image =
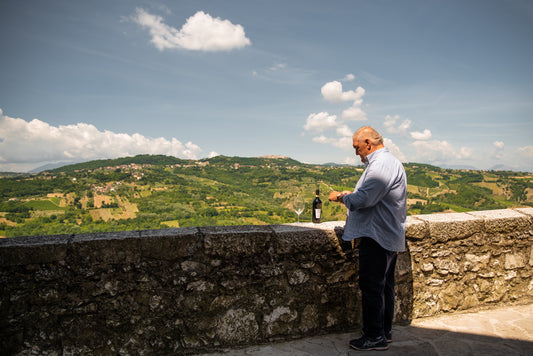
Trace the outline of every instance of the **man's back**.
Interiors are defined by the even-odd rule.
[[[391,251],[403,251],[405,247],[405,230],[407,187],[406,175],[403,166],[385,147],[367,155],[366,169],[357,184],[354,193],[344,197],[344,202],[348,209],[348,216],[343,239],[348,240],[364,236],[370,237],[376,241],[384,248]]]

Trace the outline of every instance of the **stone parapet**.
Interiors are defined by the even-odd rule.
[[[481,211],[457,214],[439,214],[412,216],[408,218],[407,238],[413,278],[413,295],[412,318],[431,316],[443,313],[499,304],[531,300],[533,296],[533,208]]]
[[[357,250],[353,250],[350,243],[339,243],[344,221],[318,224],[186,228],[90,234],[23,237],[0,240],[0,349],[7,354],[156,354],[189,354],[223,347],[256,344],[353,329],[361,325],[360,294],[357,287]],[[407,251],[400,254],[396,271],[397,284],[396,323],[407,323],[413,318],[517,302],[531,302],[533,298],[533,208],[452,214],[423,215],[407,217]]]

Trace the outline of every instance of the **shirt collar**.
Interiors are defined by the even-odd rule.
[[[388,152],[388,148],[384,147],[377,150],[366,156],[366,159],[364,163],[365,167],[367,167],[375,158],[378,155],[382,152]]]

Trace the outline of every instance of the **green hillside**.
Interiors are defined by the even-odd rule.
[[[141,155],[133,157],[94,161],[72,165],[33,175],[7,175],[0,179],[0,236],[15,236],[129,230],[175,227],[219,225],[273,224],[296,222],[296,215],[292,209],[293,198],[299,194],[307,200],[307,206],[299,221],[307,222],[311,220],[310,206],[316,188],[320,188],[323,205],[323,221],[344,220],[346,210],[340,205],[326,201],[330,190],[352,190],[362,172],[362,167],[304,164],[286,157],[229,157],[221,156],[195,161],[160,155]],[[422,214],[450,211],[484,210],[533,205],[533,176],[525,173],[450,170],[428,165],[411,163],[405,165],[409,186],[408,200],[409,214]]]

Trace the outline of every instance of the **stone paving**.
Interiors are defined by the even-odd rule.
[[[436,355],[441,356],[454,355],[503,355],[507,356],[522,355],[533,355],[533,304],[510,306],[470,313],[458,313],[414,320],[408,326],[394,325],[393,330],[393,340],[388,351],[378,351],[391,355]],[[318,336],[294,341],[255,346],[242,349],[226,350],[217,353],[205,354],[211,356],[229,355],[236,356],[302,356],[313,355],[323,356],[346,355],[355,355],[363,352],[351,349],[348,345],[348,341],[359,336],[358,332]]]

